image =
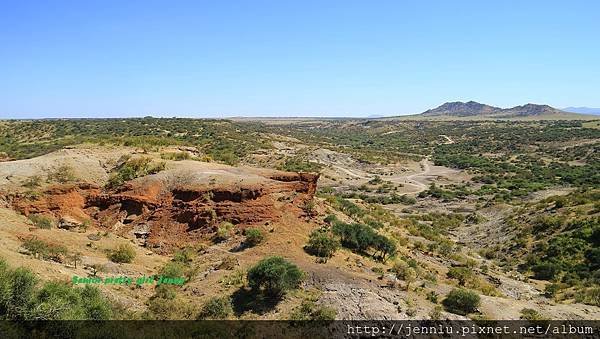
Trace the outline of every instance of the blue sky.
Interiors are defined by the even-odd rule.
[[[600,106],[600,1],[594,1],[274,1],[0,1],[0,118],[156,116],[219,117],[240,116],[360,116],[417,113],[447,101],[472,100],[504,107],[531,102],[556,106]]]

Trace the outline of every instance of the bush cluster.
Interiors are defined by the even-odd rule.
[[[77,288],[61,282],[47,282],[40,287],[36,276],[29,270],[25,268],[10,269],[4,260],[0,259],[0,319],[9,320],[102,320],[111,319],[113,312],[111,304],[100,292],[97,288],[87,285],[82,288]]]
[[[131,263],[135,257],[135,251],[131,245],[127,244],[122,244],[113,249],[108,252],[108,258],[112,261],[116,263]]]
[[[248,282],[250,287],[257,292],[261,292],[268,296],[275,297],[281,297],[289,290],[298,288],[303,279],[304,273],[298,267],[279,256],[273,256],[261,260],[247,272],[247,276]]]
[[[126,157],[111,175],[107,185],[109,187],[117,187],[128,181],[144,176],[157,173],[165,169],[165,162],[155,162],[149,157],[132,158]]]
[[[365,253],[369,249],[374,251],[373,256],[379,254],[382,259],[385,260],[386,256],[394,254],[396,251],[396,246],[393,240],[377,233],[373,228],[363,224],[357,223],[348,224],[340,222],[335,222],[332,228],[333,233],[340,237],[342,246],[356,251]]]

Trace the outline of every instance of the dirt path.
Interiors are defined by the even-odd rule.
[[[427,178],[430,174],[433,164],[430,160],[430,155],[421,160],[419,164],[421,168],[420,172],[413,173],[408,175],[404,174],[395,175],[385,179],[395,183],[401,184],[408,189],[402,194],[417,194],[428,189],[428,185]],[[328,159],[324,158],[320,160],[335,169],[355,178],[367,180],[374,178],[376,176],[355,168],[351,168],[340,166],[339,162],[335,162]],[[439,135],[447,140],[442,144],[453,144],[456,142],[446,135]],[[390,132],[385,133],[389,134]]]
[[[446,139],[446,142],[443,144],[453,144],[455,143],[451,138],[446,135],[438,135]]]
[[[405,186],[410,186],[414,188],[414,189],[404,193],[407,194],[417,194],[424,190],[428,189],[428,185],[423,182],[431,170],[431,163],[428,157],[421,160],[420,165],[423,171],[407,175],[392,176],[386,179],[390,181],[401,184]]]
[[[387,179],[390,181],[414,187],[415,189],[405,193],[406,194],[417,194],[423,191],[428,189],[428,184],[424,182],[431,171],[431,167],[433,164],[430,160],[430,155],[420,161],[420,164],[422,171],[408,175],[393,176]],[[453,144],[456,142],[446,135],[439,135],[447,140],[443,144]]]

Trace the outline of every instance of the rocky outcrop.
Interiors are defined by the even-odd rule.
[[[81,222],[71,216],[65,215],[60,218],[58,222],[57,227],[61,229],[72,230],[78,229],[79,228],[83,226],[83,222]]]
[[[249,225],[254,225],[276,220],[284,213],[301,215],[305,201],[312,198],[316,190],[318,174],[294,173],[262,169],[245,169],[211,166],[211,168],[186,168],[182,170],[171,170],[133,180],[116,189],[106,190],[90,185],[56,186],[43,193],[38,200],[31,201],[23,197],[16,197],[13,201],[13,206],[25,214],[33,213],[50,214],[59,221],[59,227],[70,229],[81,226],[80,220],[93,220],[96,226],[133,239],[157,252],[172,252],[175,248],[212,237],[221,223],[229,221],[241,229]]]

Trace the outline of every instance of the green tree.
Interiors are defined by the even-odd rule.
[[[373,245],[375,249],[381,253],[381,258],[384,262],[385,261],[387,256],[392,255],[396,252],[397,247],[394,241],[382,235],[376,235],[374,238],[374,243]]]
[[[339,242],[334,236],[330,234],[325,230],[321,229],[318,229],[311,232],[308,243],[305,247],[305,249],[308,253],[323,259],[326,261],[327,259],[332,257],[335,252],[339,247]]]
[[[253,267],[248,271],[247,276],[248,281],[251,288],[256,291],[261,291],[270,296],[282,297],[288,290],[298,288],[304,276],[304,274],[298,267],[279,256],[272,256],[261,260]]]
[[[458,314],[462,315],[466,315],[477,311],[477,308],[480,304],[480,299],[479,295],[472,291],[467,290],[463,289],[453,289],[446,297],[442,302],[447,311]]]

